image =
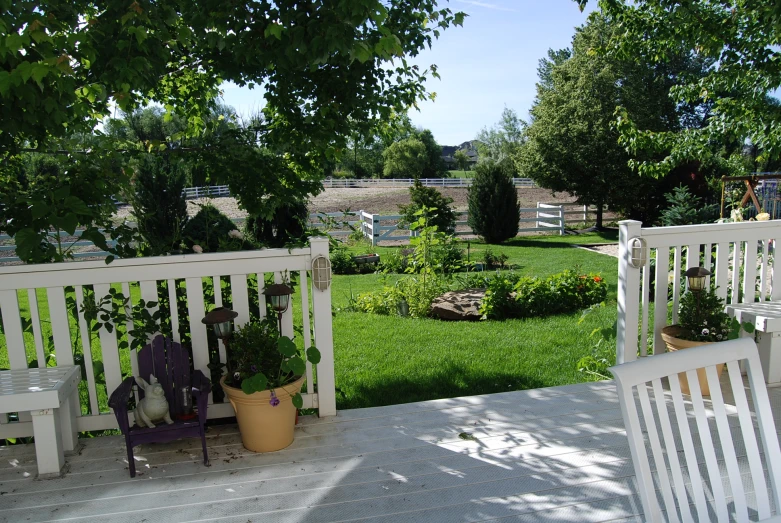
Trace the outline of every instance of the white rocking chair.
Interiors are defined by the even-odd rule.
[[[771,492],[775,511],[779,511],[781,476],[781,453],[756,345],[751,339],[742,338],[639,359],[610,369],[614,375],[645,517],[650,522],[765,521],[781,521],[781,517],[771,517]],[[735,407],[726,407],[716,370],[718,363],[725,363]],[[745,360],[758,429],[756,433],[739,366],[740,360]],[[704,367],[711,393],[711,406],[703,401],[696,371]],[[690,402],[682,394],[678,374],[685,372],[690,388]],[[730,492],[724,488],[720,467],[726,470]],[[746,462],[750,478],[746,485],[740,471],[746,472]],[[669,391],[664,390],[662,380],[665,376],[669,381]],[[647,452],[649,445],[653,459],[654,475]],[[747,495],[757,499],[749,508]],[[769,486],[763,468],[763,460],[766,464]],[[664,504],[664,515],[661,510],[659,496]],[[729,417],[737,419],[738,423],[729,423]],[[706,475],[700,470],[703,460]],[[759,439],[764,458],[760,455]],[[642,417],[637,412],[638,401]],[[696,520],[691,505],[695,506]]]

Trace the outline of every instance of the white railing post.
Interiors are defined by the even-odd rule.
[[[336,415],[336,404],[333,337],[332,316],[331,291],[330,286],[324,290],[318,290],[313,284],[311,289],[315,345],[321,353],[321,359],[317,366],[318,417],[332,416]],[[329,244],[327,238],[313,237],[309,239],[312,260],[318,256],[329,257]]]
[[[588,207],[587,205],[583,205],[583,222],[585,226],[587,223],[587,217]]]
[[[380,220],[379,215],[372,214],[372,246],[376,246],[378,241],[379,235],[379,226]]]
[[[616,348],[617,352],[616,363],[621,364],[637,359],[640,297],[640,269],[632,267],[630,263],[632,253],[629,247],[629,241],[633,238],[642,236],[641,222],[633,220],[619,221],[619,254],[618,295],[617,344]]]
[[[540,202],[536,202],[536,209],[537,207],[536,216],[537,220],[539,220],[540,216]],[[535,228],[540,228],[540,223],[541,222],[537,221],[535,223]]]

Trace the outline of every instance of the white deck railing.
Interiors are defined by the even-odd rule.
[[[333,357],[333,345],[330,289],[320,291],[311,286],[307,274],[316,256],[328,256],[328,241],[324,238],[311,238],[311,247],[290,250],[282,249],[117,260],[108,265],[101,261],[0,267],[0,306],[3,328],[0,332],[11,369],[24,369],[36,358],[39,366],[46,366],[48,350],[52,351],[57,365],[73,365],[83,355],[89,411],[76,421],[80,431],[116,428],[116,422],[105,401],[126,375],[136,375],[135,352],[129,350],[116,330],[99,329],[96,340],[80,310],[85,300],[85,287],[93,288],[95,300],[99,301],[113,288],[132,298],[134,304],[140,300],[159,302],[157,282],[168,282],[168,298],[172,304],[185,295],[189,320],[186,331],[190,334],[193,365],[210,378],[210,361],[206,327],[200,322],[206,311],[229,300],[219,285],[214,285],[213,299],[204,294],[204,280],[230,279],[231,307],[239,314],[235,321],[237,327],[249,321],[251,308],[259,308],[261,316],[265,316],[264,275],[273,274],[275,281],[298,276],[298,282],[289,310],[283,315],[283,334],[293,337],[293,314],[302,319],[304,346],[318,346],[323,358],[316,368],[317,388],[315,393],[312,365],[307,363],[307,385],[303,395],[305,408],[318,408],[321,417],[336,414]],[[0,418],[0,438],[32,435],[29,416],[20,415],[20,422],[11,424],[3,414]],[[229,402],[211,404],[208,411],[209,419],[234,416]],[[174,340],[179,341],[179,319],[176,307],[172,307],[171,322]],[[219,360],[225,364],[225,350],[220,341]],[[103,373],[105,385],[96,380]],[[250,304],[250,295],[259,301]]]
[[[648,351],[649,321],[650,313],[653,308],[652,348],[654,354],[666,351],[660,330],[667,325],[668,306],[672,306],[672,324],[676,323],[679,301],[686,283],[682,274],[687,268],[703,266],[714,274],[708,278],[707,285],[714,279],[718,295],[728,304],[781,299],[781,285],[773,285],[775,278],[773,259],[775,240],[781,238],[781,221],[748,222],[667,227],[642,228],[640,221],[620,221],[617,344],[617,364],[635,360],[637,355],[646,356]],[[635,238],[640,238],[645,242],[646,260],[642,268],[634,268],[630,262],[633,254],[629,243]],[[652,281],[654,285],[653,304],[650,297]],[[655,270],[651,271],[651,260],[655,260]]]

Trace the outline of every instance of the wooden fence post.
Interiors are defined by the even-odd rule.
[[[332,416],[336,415],[334,356],[332,318],[331,290],[330,286],[324,290],[318,290],[313,284],[311,289],[315,345],[321,353],[321,359],[317,366],[317,378],[318,412],[319,417]],[[311,259],[320,256],[329,257],[329,244],[327,238],[316,237],[310,238]]]
[[[619,221],[619,263],[617,337],[617,351],[616,364],[622,364],[637,359],[639,319],[640,291],[640,269],[630,266],[631,254],[629,243],[630,239],[641,236],[641,222],[632,220]]]

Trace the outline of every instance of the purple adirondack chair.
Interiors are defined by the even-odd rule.
[[[133,447],[140,444],[156,442],[161,443],[187,437],[200,437],[202,442],[204,464],[209,465],[205,436],[205,424],[207,416],[208,395],[211,389],[211,383],[199,369],[191,372],[188,352],[179,344],[159,334],[151,343],[139,350],[137,355],[139,375],[148,381],[153,373],[162,386],[169,405],[169,411],[174,422],[171,426],[162,421],[153,428],[133,426],[129,427],[128,414],[128,405],[135,383],[135,377],[127,377],[111,395],[108,405],[113,409],[121,431],[125,437],[129,467],[131,478],[136,476]],[[186,386],[191,386],[194,403],[197,407],[197,417],[193,419],[178,419],[182,412],[182,396],[181,389]],[[139,400],[144,397],[144,391],[138,389]]]

